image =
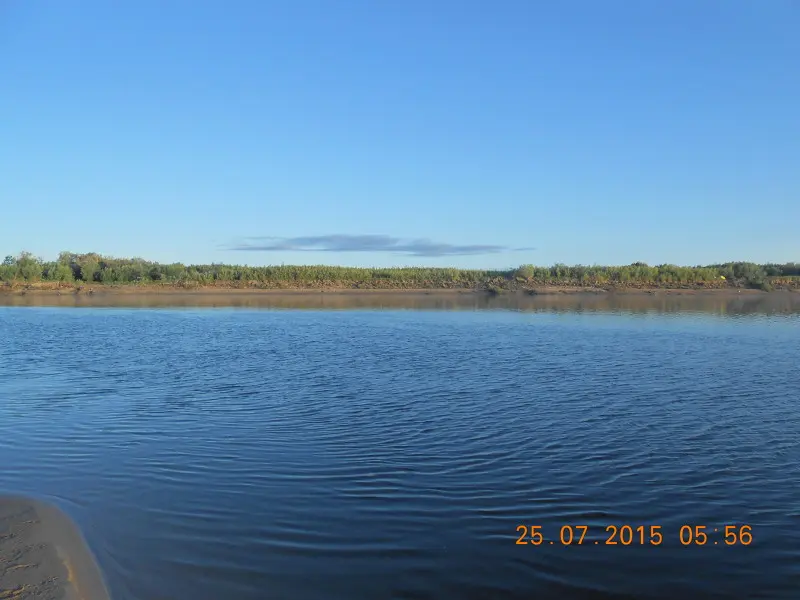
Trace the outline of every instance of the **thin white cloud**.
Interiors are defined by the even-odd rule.
[[[227,250],[258,252],[296,251],[307,252],[383,252],[425,257],[492,254],[511,251],[530,250],[534,248],[511,248],[506,246],[482,244],[459,245],[432,241],[428,239],[405,240],[387,235],[358,235],[335,234],[331,235],[292,237],[279,237],[269,236],[245,238],[243,242],[228,246]]]

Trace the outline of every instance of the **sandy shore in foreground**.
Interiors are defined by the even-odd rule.
[[[67,516],[54,507],[34,500],[24,498],[0,496],[0,600],[109,600],[109,595],[100,570],[78,529]]]

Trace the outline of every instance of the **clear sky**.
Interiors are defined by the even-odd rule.
[[[142,257],[158,261],[378,265],[410,264],[501,268],[526,263],[626,264],[632,262],[695,264],[731,260],[800,261],[800,4],[797,0],[543,1],[482,0],[138,0],[134,1],[0,0],[0,256],[26,249],[50,260],[61,250]]]

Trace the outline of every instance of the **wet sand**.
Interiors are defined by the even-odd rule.
[[[34,500],[24,498],[0,496],[0,600],[109,600],[109,595],[100,570],[78,529],[67,516],[54,507]]]

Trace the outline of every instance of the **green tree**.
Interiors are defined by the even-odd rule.
[[[18,256],[15,262],[17,269],[18,275],[25,280],[30,282],[39,281],[42,276],[42,264],[40,260],[32,255],[30,252],[23,251]]]
[[[83,281],[88,283],[96,281],[100,281],[100,265],[99,261],[95,255],[84,255],[77,258],[76,263],[78,267],[78,277]]]
[[[60,282],[70,282],[74,281],[73,272],[69,264],[57,263],[50,271],[47,279]]]
[[[525,264],[518,267],[515,272],[515,276],[525,279],[529,279],[534,277],[535,271],[535,267],[530,264]]]

